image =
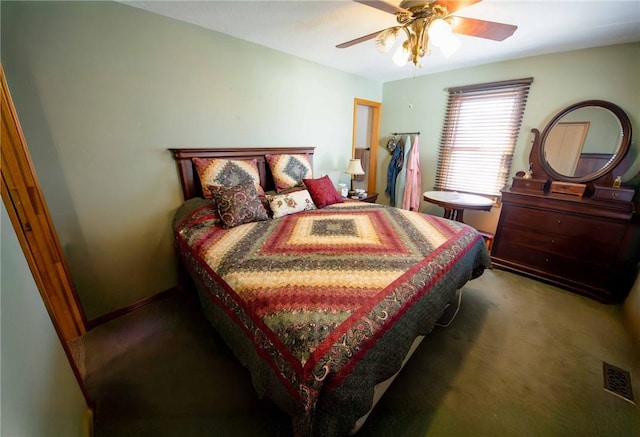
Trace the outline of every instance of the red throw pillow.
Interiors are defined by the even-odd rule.
[[[337,203],[341,203],[344,201],[327,175],[317,179],[304,179],[302,180],[310,194],[314,203],[318,209]]]

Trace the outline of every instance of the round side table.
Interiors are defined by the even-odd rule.
[[[465,209],[476,210],[490,211],[493,205],[493,201],[485,197],[481,196],[463,193],[444,191],[428,191],[423,193],[423,199],[428,202],[435,204],[444,208],[445,212],[444,217],[456,221],[463,222],[463,214]]]

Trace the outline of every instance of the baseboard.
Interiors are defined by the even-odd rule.
[[[152,303],[174,295],[180,292],[180,289],[176,286],[141,300],[130,305],[110,312],[91,320],[87,321],[87,330],[90,330],[100,325],[115,319]]]

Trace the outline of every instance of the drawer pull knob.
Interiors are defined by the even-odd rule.
[[[561,218],[560,220],[559,218],[557,221],[558,224],[561,224],[562,222]]]
[[[556,242],[555,239],[552,239],[551,242],[553,244],[557,243]]]
[[[619,195],[619,193],[615,192],[613,194],[612,192],[612,197],[615,198],[617,198]]]

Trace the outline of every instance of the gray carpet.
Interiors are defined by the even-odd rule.
[[[620,306],[605,305],[536,281],[495,269],[464,286],[461,309],[449,328],[436,328],[425,340],[382,399],[358,435],[377,436],[640,436],[640,407],[603,390],[602,361],[630,371],[636,401],[640,403],[640,353],[624,329]],[[177,294],[157,302],[93,329],[83,338],[86,379],[89,392],[96,401],[95,436],[288,436],[291,428],[288,418],[269,402],[257,399],[248,375],[208,325],[193,294]]]

